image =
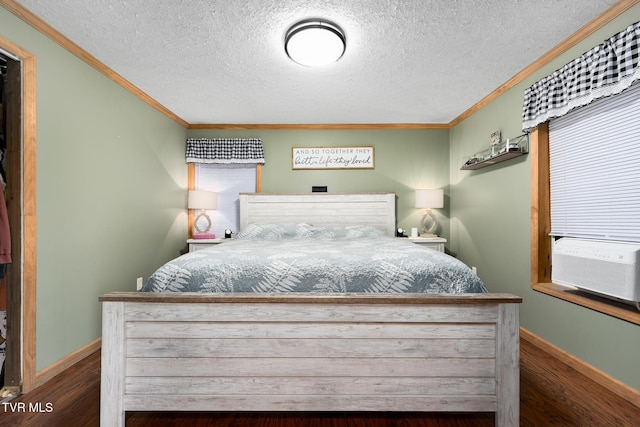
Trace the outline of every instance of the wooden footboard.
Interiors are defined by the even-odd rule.
[[[496,426],[517,426],[519,421],[519,297],[505,294],[443,295],[323,295],[233,294],[221,295],[113,293],[102,296],[103,314],[101,405],[101,426],[124,426],[124,411],[413,411],[496,412]]]

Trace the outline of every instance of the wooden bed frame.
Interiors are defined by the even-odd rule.
[[[469,294],[459,295],[425,294],[187,294],[120,292],[102,296],[103,310],[101,405],[101,426],[124,426],[125,411],[407,411],[495,412],[497,426],[519,425],[519,304],[522,298],[508,294]],[[392,234],[396,227],[387,220],[391,211],[395,217],[395,195],[258,195],[241,195],[242,225],[257,222],[290,222],[303,213],[306,222],[319,225],[352,223],[378,226]]]

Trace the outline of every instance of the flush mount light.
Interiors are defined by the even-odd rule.
[[[330,21],[319,19],[310,19],[301,21],[294,25],[287,31],[285,39],[285,51],[290,58],[297,63],[309,67],[326,65],[334,62],[341,58],[345,51],[346,47],[346,39],[344,33],[340,27]]]

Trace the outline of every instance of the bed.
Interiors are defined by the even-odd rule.
[[[415,251],[433,264],[459,263],[446,255],[395,238],[395,194],[309,194],[244,194],[240,195],[241,239],[179,258],[162,267],[146,282],[144,292],[115,292],[102,296],[103,314],[101,404],[101,426],[123,426],[125,411],[404,411],[496,412],[496,426],[516,426],[519,422],[519,296],[489,293],[472,278],[436,286],[432,268],[421,283],[409,281],[407,276],[419,276],[403,253]],[[322,267],[309,284],[298,274],[281,274],[292,269],[277,263],[270,274],[250,276],[231,283],[243,266],[234,250],[270,260],[266,270],[276,262],[292,261],[295,266],[315,265],[302,256],[308,246],[309,232],[323,252],[311,254]],[[357,266],[361,256],[348,252],[351,244],[363,248],[369,239],[393,257],[383,268],[388,274],[341,271],[332,260],[342,257]],[[211,257],[229,268],[213,281],[198,273],[190,284],[181,275],[167,272],[181,271],[183,263],[201,265],[202,257]],[[284,234],[296,243],[295,249],[263,257],[262,247],[278,247]],[[323,243],[337,239],[344,253],[322,247]],[[246,238],[256,251],[242,249],[242,240]],[[380,242],[371,229],[385,235]],[[460,282],[471,283],[472,288],[462,288]],[[356,277],[353,285],[345,277]],[[468,271],[449,276],[465,276]]]

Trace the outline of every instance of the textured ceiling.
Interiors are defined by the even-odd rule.
[[[182,119],[192,124],[237,123],[242,124],[449,123],[512,77],[614,4],[615,0],[339,0],[56,0],[18,0],[22,5]],[[319,16],[334,21],[344,29],[347,37],[347,50],[341,61],[315,70],[301,66],[287,58],[282,45],[286,30],[298,20]]]

